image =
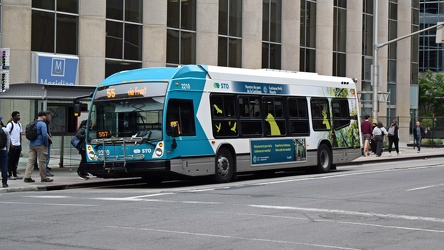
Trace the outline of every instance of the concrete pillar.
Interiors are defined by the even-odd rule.
[[[143,67],[161,67],[165,66],[166,58],[167,30],[167,1],[163,0],[152,0],[148,1],[143,1],[143,38],[142,42],[143,50],[142,57],[143,63]]]
[[[282,0],[282,37],[281,68],[285,70],[299,71],[300,42],[300,8],[301,6],[300,1],[288,0]]]
[[[106,39],[106,0],[95,0],[97,1],[80,0],[79,5],[80,5],[79,14],[80,12],[79,29],[79,85],[95,85],[101,82],[105,76],[105,59]]]
[[[316,31],[316,73],[323,75],[332,75],[333,51],[333,5],[334,1],[328,0],[317,0]]]
[[[242,67],[245,68],[257,69],[262,68],[262,11],[263,5],[262,1],[252,0],[243,0],[242,20]]]
[[[197,0],[197,14],[198,20],[196,29],[197,33],[196,44],[196,63],[198,64],[217,65],[218,61],[218,25],[219,5],[218,0]]]
[[[411,37],[398,42],[397,47],[397,63],[396,100],[396,111],[399,118],[400,136],[401,141],[406,143],[411,140],[409,131],[410,119],[410,93],[411,61]],[[412,8],[411,1],[398,1],[398,37],[412,33],[411,28],[412,28],[411,13]]]
[[[346,49],[346,77],[356,78],[358,80],[357,87],[358,91],[362,89],[361,80],[362,58],[362,30],[363,16],[362,12],[363,8],[363,1],[347,1],[347,16]]]
[[[384,43],[388,41],[388,0],[378,0],[378,14],[377,12],[378,18],[378,38],[377,43],[379,44]],[[380,76],[380,84],[378,88],[378,92],[387,92],[387,79],[388,61],[387,63],[388,57],[388,47],[384,46],[378,50],[378,64],[381,65],[382,70]],[[378,120],[382,122],[384,126],[387,126],[386,122],[387,112],[387,104],[384,99],[383,101],[379,101],[379,105]]]

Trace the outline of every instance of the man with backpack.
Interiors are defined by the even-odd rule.
[[[46,159],[48,152],[48,144],[49,146],[47,128],[45,121],[46,119],[46,111],[39,111],[37,120],[31,123],[26,126],[26,136],[29,141],[29,156],[25,174],[24,182],[30,183],[35,182],[31,177],[35,161],[38,160],[39,171],[41,180],[41,182],[52,182],[53,179],[46,177]]]
[[[11,115],[11,119],[7,122],[6,128],[10,135],[11,141],[10,149],[8,153],[8,166],[9,180],[23,179],[18,175],[17,170],[19,160],[22,149],[21,144],[22,140],[21,137],[22,129],[22,125],[19,123],[20,119],[20,112],[14,110]]]

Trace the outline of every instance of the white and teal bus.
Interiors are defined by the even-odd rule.
[[[216,182],[229,182],[242,173],[266,173],[303,167],[318,172],[327,172],[341,163],[347,163],[361,156],[361,141],[358,102],[355,83],[351,78],[324,76],[313,73],[245,69],[200,65],[188,65],[175,68],[148,68],[126,71],[114,74],[100,83],[93,94],[89,110],[86,149],[86,171],[94,176],[106,178],[141,177],[147,180],[160,180],[177,176],[213,176]]]

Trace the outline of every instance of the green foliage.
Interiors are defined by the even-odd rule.
[[[423,139],[421,142],[422,145],[442,145],[442,139],[438,138],[437,139],[427,138],[428,139]]]
[[[433,73],[431,70],[427,70],[424,75],[419,75],[419,103],[423,108],[424,113],[421,115],[429,115],[431,114],[440,115],[444,114],[444,103],[442,98],[444,95],[444,75],[440,73]]]
[[[426,119],[422,119],[421,122],[422,127],[426,128],[429,127],[431,128],[434,127],[433,124],[433,119],[429,118],[424,118]]]

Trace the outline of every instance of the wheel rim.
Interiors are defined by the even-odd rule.
[[[329,160],[329,156],[327,152],[328,151],[322,150],[320,154],[320,164],[324,169],[328,167]]]
[[[230,166],[229,159],[222,155],[218,158],[217,167],[217,174],[220,176],[227,176],[229,172]]]

